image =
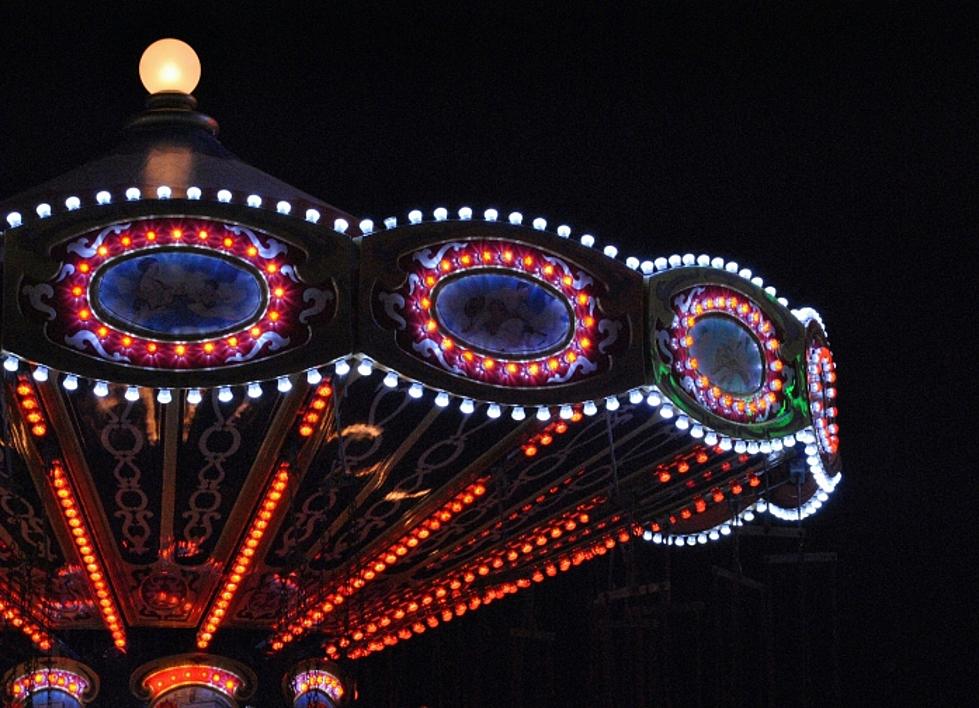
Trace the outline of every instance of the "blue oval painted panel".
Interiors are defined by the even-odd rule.
[[[748,395],[758,390],[763,383],[764,359],[760,345],[752,333],[744,326],[732,318],[724,316],[708,316],[698,319],[689,333],[694,340],[689,353],[698,360],[699,370],[709,378],[712,384],[733,395]]]
[[[437,292],[434,307],[437,319],[452,336],[464,344],[504,358],[514,358],[540,355],[560,347],[569,339],[572,333],[571,312],[558,293],[529,279],[500,273],[480,273],[460,276],[444,283]]]
[[[94,308],[108,320],[120,323],[122,327],[154,337],[187,339],[211,337],[243,327],[260,315],[266,300],[263,285],[255,273],[227,259],[192,250],[170,250],[147,253],[110,263],[97,275],[92,299]]]

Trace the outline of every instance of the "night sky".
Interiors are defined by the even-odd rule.
[[[143,107],[137,67],[142,49],[158,37],[173,36],[191,43],[203,62],[203,76],[196,93],[202,111],[218,119],[224,144],[244,160],[351,213],[377,220],[416,208],[496,207],[571,225],[642,259],[688,252],[725,256],[755,270],[797,306],[811,305],[822,313],[839,368],[843,482],[827,507],[813,519],[807,549],[839,553],[839,660],[843,702],[936,703],[960,694],[979,654],[973,545],[976,488],[974,355],[966,337],[975,327],[971,280],[979,220],[979,124],[979,33],[965,9],[863,8],[834,3],[649,3],[644,10],[537,8],[502,4],[419,8],[278,2],[257,13],[208,3],[78,3],[71,12],[37,3],[4,2],[0,12],[0,201],[111,149],[124,122]],[[425,665],[426,636],[371,659],[360,678],[377,682],[417,672],[409,701],[446,701],[442,671]],[[519,613],[519,600],[508,600],[482,617],[464,618],[448,629],[478,645],[463,655],[474,673],[473,704],[489,704],[492,683],[509,681],[495,659],[480,660],[478,644]],[[577,618],[562,624],[561,610],[589,602],[601,572],[583,571],[534,592],[540,622],[563,642],[581,641]],[[724,563],[731,551],[720,546],[676,561],[674,582],[695,594],[710,582],[692,566]],[[662,571],[661,549],[636,549],[649,580]],[[555,670],[571,696],[579,670],[570,659]]]

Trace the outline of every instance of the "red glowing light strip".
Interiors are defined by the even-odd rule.
[[[0,618],[19,630],[26,636],[42,651],[47,652],[53,647],[53,641],[51,635],[47,632],[36,622],[18,608],[26,606],[5,583],[0,583],[0,590],[3,594],[0,598]]]
[[[63,669],[43,667],[38,669],[32,673],[23,675],[15,679],[11,684],[10,688],[15,698],[15,705],[20,706],[34,694],[42,690],[57,690],[66,693],[80,703],[88,688],[88,681],[82,676],[74,672]]]
[[[393,565],[436,532],[455,515],[461,512],[485,494],[488,477],[483,477],[466,487],[438,510],[417,524],[395,544],[349,573],[344,580],[325,593],[318,596],[299,619],[289,622],[288,626],[279,630],[271,639],[271,651],[276,652],[320,623],[340,605],[389,567]]]
[[[353,645],[346,636],[339,643],[347,646],[346,656],[351,659],[359,659],[434,628],[466,613],[544,581],[545,577],[553,577],[585,562],[604,555],[618,543],[629,542],[639,529],[622,527],[610,530],[599,538],[585,542],[584,546],[562,556],[557,562],[547,562],[528,570],[524,577],[482,588],[471,588],[467,591],[459,592],[424,616],[402,622],[399,629],[392,628],[378,638],[369,639],[359,630],[350,637],[360,636],[359,645]],[[337,645],[329,645],[326,649],[328,656],[335,659],[341,655]],[[384,628],[391,627],[389,622]]]
[[[809,401],[819,444],[825,454],[834,455],[839,451],[839,426],[837,422],[838,411],[835,405],[836,391],[836,366],[831,352],[827,346],[811,347],[808,353],[807,380]]]
[[[721,417],[739,422],[757,422],[765,420],[781,406],[784,399],[783,390],[787,382],[784,370],[784,363],[780,357],[780,345],[774,326],[751,299],[733,290],[717,286],[712,286],[690,295],[688,290],[675,299],[676,320],[672,330],[675,372],[682,378],[685,389],[710,410]],[[700,316],[721,314],[731,317],[749,329],[761,344],[765,373],[762,386],[757,392],[744,396],[729,394],[715,384],[699,370],[699,362],[690,354],[694,341],[691,332]]]
[[[260,248],[244,233],[237,233],[227,226],[203,220],[162,219],[137,222],[127,229],[105,235],[91,257],[72,256],[70,262],[75,272],[56,285],[59,318],[50,325],[60,322],[67,338],[85,330],[96,336],[103,351],[91,350],[101,356],[118,357],[123,361],[150,368],[190,369],[213,366],[253,358],[263,349],[275,347],[277,343],[268,340],[265,334],[274,334],[287,341],[278,343],[277,350],[300,343],[298,318],[302,305],[297,286],[289,277],[294,267],[278,258],[280,250],[268,249],[276,255],[263,256]],[[131,334],[100,320],[92,306],[90,288],[93,278],[100,269],[120,256],[140,253],[151,254],[162,246],[175,247],[188,253],[210,252],[247,262],[262,275],[270,298],[267,308],[256,323],[238,332],[214,338],[182,342],[165,341]],[[256,231],[256,239],[265,235]]]
[[[569,429],[569,423],[576,423],[582,420],[583,414],[576,408],[573,412],[571,417],[568,421],[562,420],[554,421],[550,423],[541,431],[530,438],[526,443],[522,445],[522,450],[527,457],[534,457],[538,452],[540,447],[544,447],[548,446],[553,442],[555,434],[560,435],[564,434]]]
[[[593,533],[587,526],[591,521],[588,511],[605,502],[604,497],[598,497],[579,505],[575,510],[567,511],[511,540],[503,547],[492,550],[480,557],[470,561],[421,587],[402,593],[400,598],[389,596],[374,601],[363,613],[367,620],[339,641],[340,647],[346,647],[397,622],[412,622],[411,615],[437,608],[448,602],[458,602],[480,591],[473,584],[495,572],[507,572],[515,570],[525,564],[530,557],[552,553],[566,545],[573,545]],[[476,609],[481,602],[477,596],[468,609]],[[332,652],[328,646],[328,654],[335,655],[339,651],[334,644]],[[569,560],[566,569],[581,562]],[[595,527],[600,530],[606,526],[607,522],[601,522]],[[614,517],[614,523],[618,523],[619,517]]]
[[[171,690],[185,686],[206,686],[218,691],[234,700],[243,683],[242,678],[231,672],[222,668],[198,664],[190,664],[164,668],[152,672],[143,679],[143,685],[149,694],[151,700],[155,700],[163,694]]]
[[[339,702],[344,694],[344,689],[339,679],[332,674],[323,670],[316,669],[298,673],[292,680],[293,702],[306,693],[313,691],[319,691],[325,693],[335,702]]]
[[[43,437],[47,432],[47,426],[34,387],[26,376],[19,376],[16,388],[19,404],[30,427],[30,433],[36,437]]]
[[[217,596],[212,603],[204,621],[197,634],[197,647],[202,650],[207,647],[226,615],[227,610],[239,588],[243,577],[247,572],[263,537],[290,481],[287,463],[282,463],[263,497],[256,513],[240,546],[231,567],[231,571],[226,577]]]
[[[567,381],[595,371],[601,365],[596,353],[599,334],[595,300],[590,278],[576,278],[570,266],[556,256],[522,244],[488,240],[454,243],[446,246],[438,264],[431,268],[418,259],[401,294],[405,297],[407,330],[416,343],[431,342],[438,348],[438,357],[447,369],[484,382],[514,386],[536,386]],[[508,271],[546,285],[560,294],[571,308],[574,332],[568,344],[560,351],[526,360],[497,355],[492,356],[470,349],[443,333],[435,314],[432,294],[442,279],[453,274]]]
[[[51,468],[51,481],[65,522],[69,528],[88,577],[104,622],[111,633],[114,644],[119,651],[126,651],[126,636],[121,621],[121,614],[112,597],[103,564],[95,547],[83,517],[72,483],[59,462],[55,461]]]
[[[322,420],[330,398],[334,392],[330,384],[322,383],[317,387],[315,396],[307,408],[300,416],[300,422],[298,430],[299,434],[304,437],[310,437],[315,430],[315,426]]]

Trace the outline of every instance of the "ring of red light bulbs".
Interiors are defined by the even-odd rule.
[[[15,705],[22,705],[34,694],[43,690],[55,690],[64,692],[79,702],[88,690],[88,681],[82,676],[74,672],[63,669],[43,667],[15,679],[9,685],[9,689],[15,700]]]
[[[325,693],[335,702],[339,702],[344,694],[344,689],[339,679],[328,671],[313,669],[299,673],[290,680],[294,701],[305,694],[314,691],[319,691]]]
[[[449,244],[436,267],[430,268],[417,259],[410,269],[406,283],[399,293],[404,297],[408,333],[415,344],[430,342],[439,347],[448,370],[487,383],[509,386],[542,386],[551,379],[564,377],[579,358],[598,364],[595,354],[598,332],[592,284],[578,286],[572,268],[560,258],[530,246],[496,240],[480,240]],[[572,315],[572,335],[563,348],[548,355],[528,358],[509,357],[504,353],[486,354],[457,341],[445,331],[435,312],[436,291],[441,283],[465,274],[496,273],[503,271],[542,286],[561,296]],[[574,376],[581,376],[579,368]]]
[[[816,439],[824,455],[832,456],[837,454],[839,446],[839,427],[837,422],[836,393],[836,366],[830,349],[824,345],[810,347],[807,352],[807,374],[808,396]]]
[[[213,689],[234,700],[243,684],[241,677],[223,668],[199,664],[188,664],[161,668],[152,672],[143,678],[142,683],[144,689],[148,692],[151,699],[155,699],[167,692],[183,686],[205,686]]]
[[[754,301],[738,292],[721,286],[696,286],[701,292],[687,297],[694,289],[687,290],[674,298],[675,321],[670,331],[674,360],[674,370],[679,378],[690,377],[694,383],[692,393],[698,402],[719,417],[739,423],[750,423],[763,418],[772,409],[778,409],[784,401],[783,389],[787,382],[784,372],[784,363],[780,357],[780,344],[775,327]],[[765,374],[762,385],[756,392],[746,395],[737,395],[726,392],[699,369],[699,363],[691,353],[694,342],[692,330],[699,318],[711,315],[724,315],[732,318],[745,327],[759,343],[763,356]],[[680,303],[688,303],[685,310]]]
[[[270,348],[272,343],[259,340],[264,332],[274,332],[285,337],[298,328],[298,318],[302,305],[295,283],[282,272],[290,264],[287,256],[265,258],[246,235],[233,233],[227,226],[214,221],[173,217],[141,220],[119,233],[107,235],[92,257],[71,256],[69,262],[75,272],[55,285],[59,312],[75,315],[68,323],[67,337],[87,329],[98,338],[109,358],[125,357],[134,364],[147,368],[190,369],[220,366],[244,352],[250,354],[253,347]],[[120,258],[154,253],[162,248],[215,255],[240,261],[250,273],[259,272],[268,297],[266,309],[248,326],[239,331],[214,337],[173,341],[133,334],[102,320],[92,299],[91,286],[101,269],[118,262]],[[299,343],[293,342],[277,349],[276,354]]]

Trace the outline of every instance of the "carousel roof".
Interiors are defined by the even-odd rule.
[[[3,455],[0,462],[0,600],[6,631],[22,634],[22,656],[71,652],[73,638],[91,629],[120,653],[143,628],[166,628],[180,651],[218,650],[248,662],[272,654],[356,661],[603,555],[618,544],[648,541],[689,547],[720,540],[762,513],[792,522],[817,511],[840,480],[834,363],[823,324],[812,308],[793,309],[773,288],[741,265],[705,255],[621,254],[590,236],[518,214],[468,208],[361,221],[238,160],[218,142],[216,126],[184,91],[156,92],[111,153],[3,203]]]

